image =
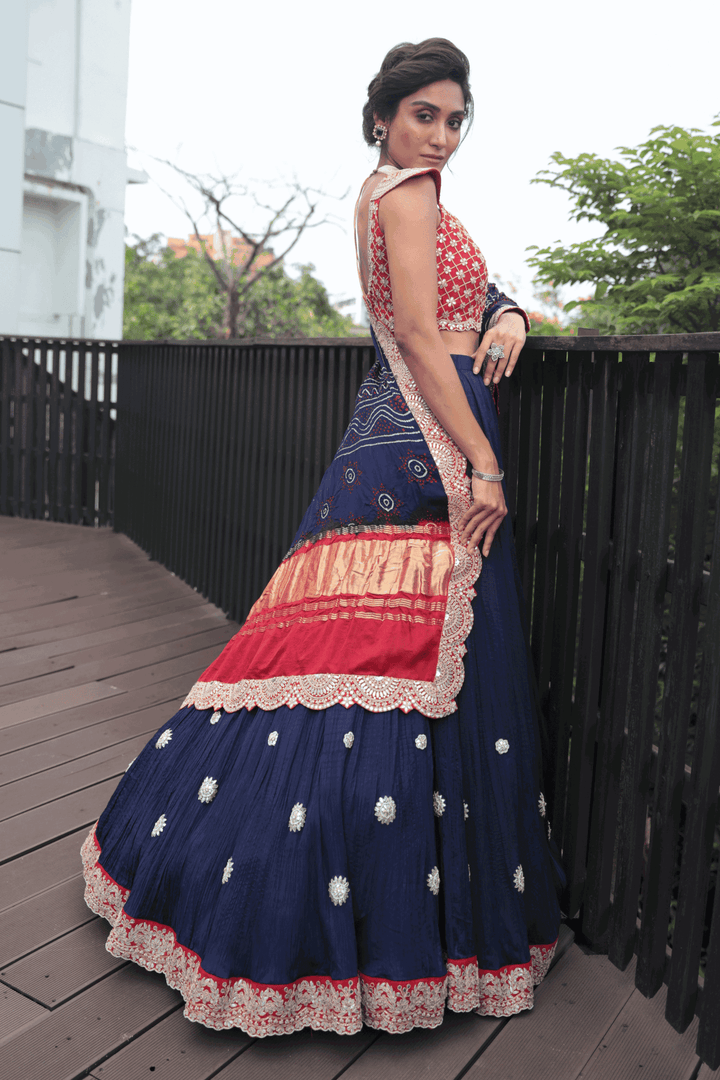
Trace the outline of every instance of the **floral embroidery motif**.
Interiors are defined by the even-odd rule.
[[[463,800],[464,816],[464,820],[467,820],[469,817],[469,806],[467,802]]]
[[[468,880],[471,881],[471,868],[469,863],[468,866]]]
[[[521,864],[516,869],[513,876],[513,883],[515,888],[520,892],[524,892],[525,882]]]
[[[498,739],[495,743],[495,748],[498,754],[506,754],[509,750],[509,742],[505,739]]]
[[[396,1034],[408,1031],[413,1027],[434,1028],[443,1022],[447,978],[443,976],[410,982],[398,982],[360,975],[360,983],[363,1020],[367,1026]]]
[[[440,817],[442,816],[446,808],[446,801],[442,795],[437,791],[433,791],[433,809],[435,816]]]
[[[538,802],[538,806],[541,817],[545,818],[546,814],[546,810],[547,806],[545,798],[543,793],[541,792],[539,796]]]
[[[213,801],[218,791],[219,786],[218,781],[211,777],[206,777],[203,781],[198,791],[198,797],[199,801],[208,804]]]
[[[306,809],[302,803],[296,803],[292,808],[289,819],[288,827],[291,832],[298,832],[302,830],[306,820]]]
[[[429,874],[427,878],[427,886],[433,894],[437,896],[439,892],[440,882],[440,877],[438,867],[434,866]]]
[[[278,732],[273,730],[268,736],[267,742],[269,746],[276,746],[278,739]]]
[[[221,718],[222,714],[222,710],[216,710],[212,715],[210,719],[210,725],[216,725]]]
[[[393,822],[396,816],[396,805],[391,796],[386,796],[378,799],[374,809],[375,816],[381,824],[387,825]]]
[[[224,868],[222,876],[222,884],[226,884],[229,880],[232,873],[234,867],[234,863],[232,857],[228,859],[228,860]]]
[[[135,760],[137,760],[137,756],[136,758],[133,758],[126,768],[125,772],[127,772],[131,767],[134,763]]]
[[[428,743],[426,734],[419,734],[415,739],[415,744],[416,748],[422,750],[426,749]]]
[[[349,884],[346,878],[342,876],[335,876],[329,881],[328,892],[333,905],[337,906],[341,906],[347,901],[350,890]]]
[[[95,834],[96,822],[82,845],[83,871],[86,883],[85,898],[89,908],[113,926],[106,946],[111,955],[132,961],[147,969],[163,973],[169,986],[179,991],[185,1000],[185,1017],[215,1029],[238,1027],[254,1037],[290,1033],[306,1026],[350,1035],[361,1030],[363,1020],[369,1027],[397,1034],[415,1027],[434,1027],[442,1022],[444,1004],[456,1012],[476,1011],[479,1015],[508,1016],[533,1006],[533,986],[541,982],[552,962],[556,944],[530,946],[530,962],[487,972],[478,968],[477,957],[446,961],[447,975],[399,982],[362,975],[337,982],[326,976],[306,976],[284,986],[267,986],[242,977],[220,979],[203,971],[201,956],[179,944],[171,927],[132,918],[123,911],[131,891],[118,885],[99,864],[100,847]]]
[[[351,730],[343,736],[343,742],[346,748],[351,748],[354,743],[354,734]]]
[[[548,840],[551,840],[551,825],[549,821],[548,822],[547,830]]]
[[[156,749],[161,749],[168,745],[172,738],[173,731],[169,728],[162,732],[155,744]]]
[[[162,814],[157,820],[154,825],[151,832],[151,836],[154,837],[158,835],[162,832],[165,827],[167,823],[167,819],[165,814]]]

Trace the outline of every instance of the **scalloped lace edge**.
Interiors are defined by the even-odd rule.
[[[131,891],[117,884],[98,862],[101,850],[96,835],[96,821],[81,847],[86,901],[89,908],[113,926],[105,947],[111,954],[163,974],[169,986],[180,992],[185,1002],[184,1017],[214,1029],[237,1027],[254,1037],[291,1033],[307,1026],[343,1034],[356,1034],[364,1025],[391,1033],[403,1033],[415,1027],[432,1028],[442,1024],[445,1006],[456,1012],[475,1011],[478,1015],[508,1016],[533,1007],[533,989],[548,972],[557,944],[530,946],[531,961],[493,971],[479,970],[476,957],[460,960],[447,959],[447,975],[401,982],[360,974],[340,981],[326,976],[307,976],[285,985],[260,984],[244,977],[219,978],[203,971],[199,955],[179,943],[171,927],[125,915],[124,908]]]

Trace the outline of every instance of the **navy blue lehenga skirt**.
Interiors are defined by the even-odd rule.
[[[243,709],[234,714],[183,707],[156,733],[128,769],[83,846],[87,903],[113,924],[107,950],[164,974],[186,999],[185,1016],[213,1027],[239,1026],[253,1035],[291,1032],[307,1025],[351,1034],[364,1023],[392,1032],[440,1024],[445,1008],[504,1016],[532,1006],[533,987],[548,969],[561,920],[556,892],[562,873],[553,852],[542,791],[540,738],[510,521],[505,518],[479,576],[457,713],[432,720],[414,711],[369,712],[360,707]],[[500,459],[497,417],[491,392],[473,372],[471,357],[453,357],[471,406]]]

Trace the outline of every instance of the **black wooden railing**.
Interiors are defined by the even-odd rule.
[[[699,1011],[698,1054],[713,1068],[720,1066],[720,903],[714,903],[718,884],[720,757],[720,520],[718,492],[720,334],[663,337],[530,339],[514,378],[502,382],[501,421],[509,500],[529,615],[532,649],[551,749],[546,778],[554,835],[562,847],[569,878],[563,905],[587,939],[623,969],[637,952],[637,986],[649,997],[668,981],[667,1020],[681,1032]],[[283,555],[345,429],[360,380],[374,358],[367,340],[228,343],[211,342],[72,342],[1,339],[3,405],[0,414],[0,513],[97,524],[108,521],[235,618],[242,620]]]
[[[115,450],[115,386],[117,375],[117,346],[93,341],[67,341],[59,339],[18,339],[0,337],[0,514],[100,526],[112,522]]]

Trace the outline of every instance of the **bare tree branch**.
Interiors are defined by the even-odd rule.
[[[324,224],[338,224],[331,214],[314,221],[320,199],[326,195],[320,190],[303,186],[296,178],[290,183],[264,183],[264,187],[271,190],[282,186],[287,194],[279,207],[262,201],[248,186],[226,175],[193,174],[167,159],[152,157],[155,161],[173,169],[202,200],[203,208],[201,215],[194,213],[183,198],[171,194],[156,181],[157,186],[185,215],[190,223],[201,252],[225,298],[224,332],[230,337],[238,337],[238,323],[247,306],[246,300],[250,292],[262,278],[280,264],[295,247],[307,229]],[[242,224],[226,204],[238,199],[252,199],[253,208],[268,215],[263,227],[257,231]],[[203,217],[210,219],[218,235],[220,250],[215,258],[210,253],[200,231],[200,223]],[[239,253],[233,247],[233,234],[246,244],[246,251]],[[280,253],[276,255],[272,242],[279,237],[287,237]],[[271,256],[265,262],[260,262],[261,255]],[[347,191],[340,198],[346,198]]]

